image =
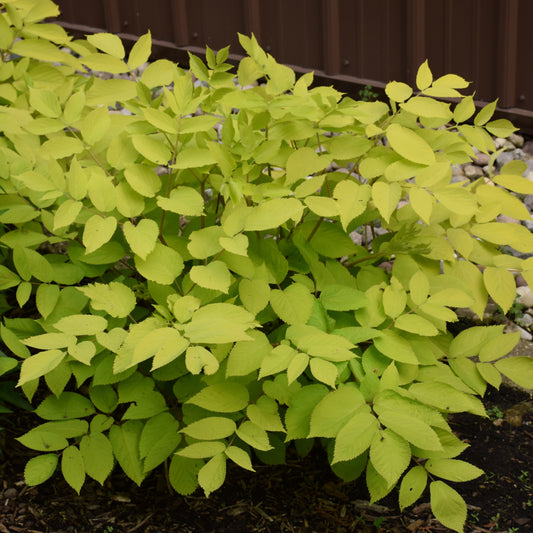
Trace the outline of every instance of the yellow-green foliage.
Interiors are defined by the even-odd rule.
[[[533,262],[501,254],[498,245],[507,244],[522,252],[533,252],[533,236],[523,226],[495,222],[500,213],[527,220],[531,217],[514,193],[533,193],[521,163],[511,163],[491,180],[451,183],[452,165],[470,161],[474,147],[496,158],[491,132],[504,137],[515,130],[507,120],[492,120],[493,103],[476,114],[472,97],[459,93],[469,85],[459,76],[447,75],[434,80],[426,61],[418,71],[416,90],[396,81],[386,85],[387,102],[354,101],[330,87],[312,87],[312,73],[300,77],[264,52],[253,37],[239,36],[246,54],[235,75],[227,63],[228,49],[206,52],[207,64],[191,55],[189,72],[166,60],[153,61],[140,75],[133,72],[150,58],[151,34],[143,35],[127,55],[119,37],[104,33],[73,41],[58,25],[37,23],[58,11],[49,0],[0,1],[0,199],[1,245],[0,286],[15,309],[5,309],[0,335],[11,357],[0,359],[4,372],[17,365],[19,385],[30,401],[38,390],[41,400],[34,413],[46,421],[19,438],[24,445],[44,453],[28,461],[25,480],[31,485],[46,481],[59,465],[67,482],[79,493],[87,475],[103,483],[115,463],[138,485],[160,463],[169,461],[169,481],[180,494],[190,494],[200,485],[207,495],[223,485],[228,459],[249,470],[256,459],[279,463],[292,442],[303,455],[318,437],[327,450],[334,472],[347,481],[365,474],[372,501],[380,500],[398,484],[401,509],[415,502],[429,483],[434,513],[442,523],[460,532],[466,517],[466,503],[446,482],[471,480],[482,471],[455,458],[467,446],[451,433],[446,414],[465,411],[486,416],[480,399],[488,385],[499,387],[502,372],[519,383],[532,386],[533,361],[523,357],[501,360],[518,341],[518,334],[503,335],[503,326],[470,328],[453,338],[445,326],[457,319],[454,307],[471,307],[481,318],[489,295],[506,311],[514,300],[516,271],[533,282]],[[386,229],[367,246],[355,244],[350,232]],[[109,79],[92,74],[96,70],[129,77]],[[267,83],[244,89],[260,78]],[[455,105],[438,99],[456,97]],[[387,260],[393,270],[379,268]]]

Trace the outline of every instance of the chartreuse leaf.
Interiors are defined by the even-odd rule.
[[[235,446],[229,446],[224,452],[228,458],[238,465],[242,468],[255,472],[251,462],[250,455],[246,451],[239,447]]]
[[[153,250],[144,258],[135,255],[135,265],[139,273],[148,280],[153,281],[162,285],[168,285],[172,284],[182,271],[184,266],[182,256],[175,250],[156,241]]]
[[[90,400],[79,394],[72,392],[64,392],[58,397],[54,396],[50,396],[43,400],[40,405],[36,408],[35,413],[42,418],[48,420],[65,420],[84,417],[92,415],[95,411],[93,404]]]
[[[210,459],[198,472],[198,482],[207,497],[213,492],[223,485],[226,475],[226,457],[223,453],[219,453]]]
[[[401,197],[401,187],[397,182],[389,183],[382,181],[377,181],[372,186],[372,198],[375,205],[378,209],[385,220],[389,223],[391,215],[395,209]]]
[[[365,403],[364,397],[357,388],[347,385],[342,385],[336,390],[329,393],[317,404],[312,411],[310,422],[310,426],[309,437],[335,437],[339,431]],[[312,390],[315,392],[322,389]]]
[[[309,362],[309,366],[312,376],[318,381],[326,384],[333,388],[334,388],[338,375],[338,371],[337,366],[333,363],[329,361],[319,358],[312,358]]]
[[[401,512],[402,510],[416,502],[426,488],[427,482],[427,473],[423,466],[418,465],[411,468],[404,476],[400,485],[399,496],[399,504]]]
[[[356,414],[349,420],[345,423],[336,436],[333,463],[350,460],[358,456],[368,449],[379,431],[379,424],[375,416],[365,410]]]
[[[351,287],[332,284],[323,288],[320,295],[320,301],[325,309],[336,311],[345,311],[358,309],[365,306],[368,301],[364,293]]]
[[[271,450],[272,448],[266,431],[250,420],[246,420],[238,427],[236,433],[239,438],[257,450],[266,451]]]
[[[255,314],[262,310],[268,305],[270,297],[270,288],[268,283],[262,279],[252,280],[244,278],[239,282],[239,296],[245,308],[252,313]]]
[[[441,481],[433,481],[430,485],[430,496],[431,508],[434,515],[443,525],[460,533],[463,532],[467,514],[467,509],[466,504],[462,497],[455,490],[445,483]]]
[[[195,311],[190,322],[183,327],[184,336],[188,337],[191,343],[224,343],[250,339],[250,336],[245,332],[249,329],[255,327],[254,316],[250,313],[241,307],[226,303],[216,303],[206,305]]]
[[[159,228],[156,222],[150,219],[141,219],[135,227],[130,221],[126,221],[123,226],[124,235],[133,252],[144,261],[147,257],[154,249],[159,233]]]
[[[433,336],[438,335],[439,332],[435,326],[428,320],[416,314],[404,314],[395,319],[394,324],[396,328],[413,333],[423,336]]]
[[[406,159],[415,163],[426,165],[430,165],[435,162],[435,155],[430,145],[420,136],[415,131],[395,123],[389,126],[386,131],[389,142],[392,148],[400,155]]]
[[[85,468],[83,456],[79,449],[75,446],[70,446],[62,452],[61,468],[63,476],[69,485],[79,494],[85,480]]]
[[[496,368],[506,376],[519,385],[525,388],[531,389],[533,386],[533,359],[523,356],[511,357],[497,361],[494,365]]]
[[[513,274],[504,268],[487,267],[483,274],[483,279],[487,290],[489,294],[502,309],[505,314],[508,311],[512,305],[515,297],[516,286]]]
[[[370,496],[370,502],[372,503],[378,501],[386,496],[392,489],[394,485],[389,483],[376,471],[371,462],[369,462],[366,469],[366,482],[367,486]]]
[[[128,65],[131,70],[135,70],[142,65],[147,62],[150,56],[152,43],[150,30],[147,33],[143,35],[136,41],[131,50],[128,59]]]
[[[115,232],[117,225],[117,221],[115,217],[111,216],[103,217],[99,215],[93,215],[86,223],[84,228],[82,241],[86,249],[87,254],[93,252],[109,241]]]
[[[82,287],[76,288],[91,299],[91,304],[94,309],[106,311],[109,315],[119,318],[126,317],[135,307],[136,303],[136,299],[132,290],[124,284],[117,282],[112,282],[108,284],[96,283]]]
[[[44,424],[33,429],[16,439],[25,446],[34,450],[41,451],[55,451],[64,449],[68,446],[68,442],[64,435],[58,433],[51,428],[43,428]]]
[[[417,72],[416,79],[416,84],[419,90],[423,91],[423,90],[428,88],[432,84],[433,80],[433,76],[428,64],[428,60],[426,60],[419,68]]]
[[[114,459],[112,446],[109,440],[103,433],[95,432],[83,436],[80,442],[80,451],[84,461],[86,473],[102,485],[111,472],[114,463]]]
[[[232,435],[236,431],[237,427],[234,421],[228,418],[222,417],[207,417],[190,424],[181,430],[181,432],[195,439],[202,440],[216,440],[223,439]]]
[[[203,441],[199,442],[196,442],[176,452],[178,455],[189,458],[200,459],[208,458],[224,452],[227,446],[225,441]]]
[[[388,83],[385,88],[385,92],[390,99],[396,102],[403,102],[409,98],[412,94],[412,88],[405,83],[393,81]]]
[[[242,385],[235,382],[227,381],[225,382],[207,386],[188,400],[186,402],[214,412],[225,413],[230,413],[239,411],[243,409],[248,405],[249,397],[248,390]]]
[[[380,475],[390,484],[396,483],[399,478],[409,465],[411,460],[411,449],[409,443],[404,439],[389,429],[385,429],[373,439],[370,448],[370,460],[373,466]]]
[[[157,198],[157,204],[164,210],[173,212],[187,216],[198,216],[202,215],[204,208],[204,201],[199,192],[190,187],[181,186],[172,190],[168,198],[162,197],[161,196]]]
[[[219,363],[215,356],[207,349],[201,346],[191,346],[186,350],[185,363],[187,370],[193,374],[198,374],[203,371],[207,375],[211,375],[217,372],[219,368]]]
[[[113,453],[121,467],[128,477],[134,481],[139,486],[144,478],[143,468],[139,454],[139,443],[143,425],[141,422],[134,420],[128,420],[120,426],[114,425],[110,428],[109,435],[109,439],[113,449]]]
[[[509,245],[519,252],[530,253],[533,248],[533,236],[527,228],[518,224],[495,222],[479,224],[473,225],[470,230],[472,234],[486,241],[499,245]]]
[[[52,476],[58,463],[58,455],[51,453],[48,454],[40,455],[29,460],[26,465],[24,471],[24,475],[25,481],[28,486],[34,486],[45,482]]]
[[[269,431],[285,431],[279,415],[277,402],[268,396],[261,396],[255,404],[250,404],[247,409],[247,416],[252,422],[264,430]]]
[[[201,287],[208,289],[217,290],[227,294],[231,283],[231,275],[228,268],[224,262],[220,261],[214,261],[206,265],[196,265],[191,268],[190,273],[191,280]]]
[[[426,462],[425,467],[428,473],[432,474],[441,478],[451,481],[461,482],[468,481],[475,479],[483,474],[482,470],[467,462],[455,459],[431,459]]]
[[[20,376],[18,383],[18,387],[24,384],[36,379],[50,372],[58,366],[62,362],[66,355],[64,351],[56,349],[43,351],[24,360],[21,367]]]
[[[297,223],[301,218],[303,213],[303,206],[299,200],[295,198],[275,198],[266,201],[254,207],[246,219],[244,229],[248,231],[261,231],[279,227],[290,219]]]
[[[178,455],[174,455],[171,460],[169,468],[169,480],[175,491],[182,495],[190,495],[195,491],[198,485],[198,473],[200,469],[204,464],[201,460],[184,457]]]
[[[375,338],[374,341],[375,347],[384,355],[393,360],[403,363],[414,364],[418,364],[418,360],[413,350],[408,341],[393,331],[389,330],[383,330],[381,335]]]
[[[293,325],[296,324],[305,324],[310,318],[313,306],[314,299],[305,286],[299,283],[293,283],[284,290],[275,289],[271,291],[270,298],[270,303],[274,311],[285,323]]]
[[[54,324],[55,328],[64,333],[75,335],[93,335],[102,331],[104,331],[107,326],[107,320],[103,317],[95,315],[81,314],[72,314],[72,315],[64,317]]]

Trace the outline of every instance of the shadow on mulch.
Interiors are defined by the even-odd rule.
[[[317,447],[303,460],[289,459],[287,465],[271,466],[256,465],[256,474],[228,465],[227,480],[223,488],[206,499],[198,492],[192,497],[181,497],[169,491],[162,470],[151,476],[138,488],[117,471],[102,487],[94,481],[87,482],[78,497],[58,474],[50,481],[38,487],[26,487],[23,480],[23,470],[29,451],[12,439],[34,425],[27,417],[22,416],[17,420],[11,418],[6,441],[1,447],[5,455],[0,466],[0,533],[134,533],[300,532],[305,533],[450,531],[431,517],[428,493],[413,507],[399,514],[396,490],[378,505],[369,505],[364,482],[342,483],[333,475],[321,450]],[[491,390],[484,399],[492,418],[483,419],[467,414],[454,415],[451,424],[458,436],[472,445],[459,457],[483,468],[486,474],[473,482],[453,484],[470,506],[465,531],[474,533],[497,532],[521,533],[533,530],[533,403],[529,394],[503,386],[500,391]]]

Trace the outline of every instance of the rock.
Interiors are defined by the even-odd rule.
[[[527,331],[523,328],[514,323],[509,323],[504,329],[504,333],[509,333],[520,332],[520,338],[524,340],[530,341],[533,340],[533,335]]]
[[[500,215],[497,217],[497,221],[503,223],[507,223],[520,224],[520,221],[517,219],[504,215]]]
[[[507,151],[502,153],[497,157],[496,162],[497,166],[500,168],[511,161],[515,160],[514,154],[511,152]]]
[[[490,159],[489,155],[481,152],[479,152],[476,157],[472,162],[474,164],[481,167],[488,165]]]
[[[529,287],[530,286],[520,286],[522,287],[517,287],[516,292],[519,296],[516,300],[516,304],[517,303],[526,307],[527,308],[533,308],[533,293]]]
[[[515,282],[517,287],[524,287],[528,285],[522,274],[518,274],[515,278]]]
[[[533,159],[528,159],[526,162],[527,167],[527,171],[525,172],[533,172]]]
[[[528,329],[533,323],[533,318],[529,313],[528,315],[527,313],[522,316],[516,319],[516,323],[520,326],[526,329]]]
[[[495,145],[496,149],[499,149],[503,147],[506,141],[506,139],[505,138],[497,137],[494,140]]]
[[[529,194],[524,197],[523,202],[530,212],[533,212],[533,194]]]
[[[6,489],[3,494],[3,497],[7,499],[12,499],[17,497],[18,493],[17,489],[16,489],[12,487],[7,489]]]
[[[511,133],[513,134],[509,135],[508,139],[514,146],[518,148],[522,148],[524,145],[524,137],[515,133]]]
[[[522,148],[525,153],[531,157],[533,157],[533,140],[531,140],[526,142]]]
[[[479,166],[472,164],[468,164],[464,166],[463,171],[465,176],[470,179],[476,179],[483,176],[483,170]]]
[[[363,236],[359,233],[356,231],[354,231],[350,233],[350,236],[353,242],[357,245],[361,246],[363,242]]]
[[[533,220],[524,220],[523,223],[524,226],[528,229],[533,232]]]

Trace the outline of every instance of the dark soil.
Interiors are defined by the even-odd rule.
[[[94,481],[87,482],[78,497],[58,474],[50,481],[38,487],[26,487],[23,480],[23,467],[29,456],[28,451],[12,439],[32,427],[34,422],[25,414],[5,420],[4,443],[0,444],[4,457],[0,465],[0,533],[87,533],[92,532],[115,533],[267,532],[434,532],[448,531],[431,516],[427,494],[401,515],[398,510],[396,490],[380,504],[369,505],[364,483],[341,483],[331,472],[323,454],[317,447],[303,460],[289,459],[286,465],[272,466],[257,465],[255,474],[230,466],[224,487],[207,499],[199,492],[190,497],[181,497],[169,491],[162,471],[148,478],[139,489],[117,471],[102,487]],[[457,434],[472,445],[460,457],[484,469],[485,475],[473,482],[453,484],[469,504],[467,532],[533,532],[533,403],[529,394],[504,387],[487,394],[485,401],[491,417],[485,420],[468,414],[454,415],[451,424]]]

